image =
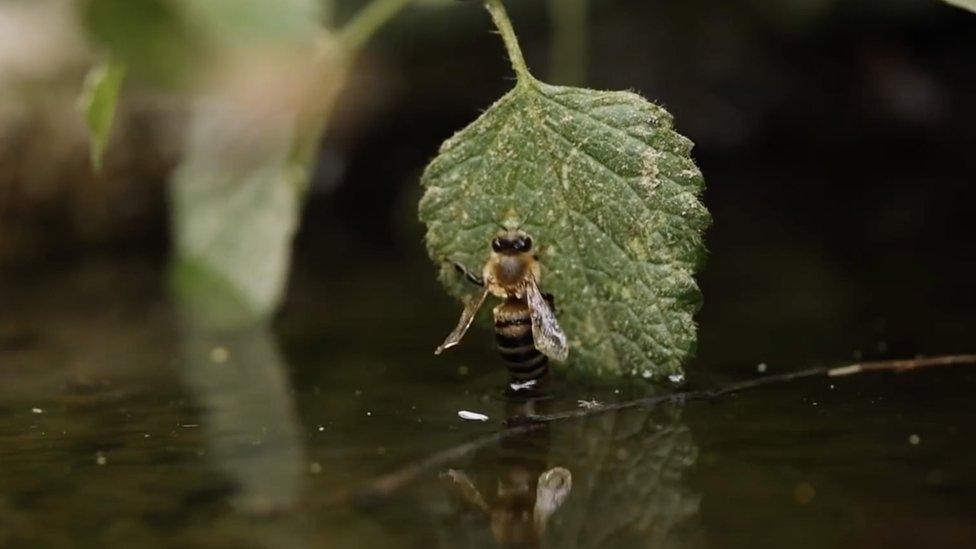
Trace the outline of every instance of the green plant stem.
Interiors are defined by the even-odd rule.
[[[517,76],[519,85],[528,85],[535,80],[528,69],[511,22],[501,0],[485,0],[485,5],[491,16],[502,38],[514,70]]]
[[[381,27],[413,0],[374,0],[355,15],[339,32],[339,43],[346,53],[353,53],[359,50],[375,33]]]

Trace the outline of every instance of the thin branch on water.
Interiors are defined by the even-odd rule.
[[[337,494],[331,501],[336,504],[349,502],[367,504],[385,498],[430,472],[443,468],[453,462],[509,437],[525,434],[540,429],[547,423],[564,420],[579,419],[619,410],[650,407],[665,403],[711,400],[727,395],[761,387],[807,378],[828,377],[841,377],[868,372],[894,372],[899,373],[918,369],[959,365],[976,365],[976,355],[950,355],[944,356],[882,361],[864,362],[834,368],[816,367],[789,373],[768,376],[737,382],[717,388],[680,392],[579,409],[555,414],[545,415],[513,416],[505,421],[504,429],[451,448],[438,452],[424,459],[410,464],[392,473],[377,478],[355,491]]]

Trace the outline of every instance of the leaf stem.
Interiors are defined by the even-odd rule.
[[[485,6],[489,12],[502,38],[512,65],[517,77],[519,85],[526,85],[535,81],[529,70],[525,61],[513,27],[501,0],[485,0]]]
[[[353,53],[359,50],[373,35],[381,27],[413,0],[374,0],[355,15],[338,33],[339,43],[345,52]]]

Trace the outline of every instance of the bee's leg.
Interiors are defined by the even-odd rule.
[[[452,263],[454,267],[457,271],[463,275],[471,282],[476,285],[480,287],[484,287],[484,282],[482,278],[470,270],[465,266],[459,262],[453,261]]]
[[[489,512],[489,506],[480,492],[465,472],[460,470],[449,469],[439,474],[440,479],[450,485],[455,492],[466,504],[485,512]]]

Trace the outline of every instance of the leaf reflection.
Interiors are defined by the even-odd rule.
[[[681,420],[681,406],[673,405],[652,410],[629,410],[572,421],[548,424],[545,428],[508,438],[496,447],[480,453],[467,468],[445,470],[440,476],[454,503],[441,533],[444,546],[559,547],[581,548],[602,547],[688,547],[691,543],[681,527],[697,515],[702,498],[685,484],[685,473],[697,460],[698,450],[689,429]],[[508,415],[547,414],[557,401],[529,401],[508,404]]]
[[[263,516],[280,513],[293,508],[299,499],[304,471],[305,453],[290,386],[280,354],[272,337],[262,324],[230,330],[210,331],[188,321],[181,324],[184,360],[180,371],[184,383],[203,410],[200,420],[214,465],[238,486],[232,502],[239,511]]]

